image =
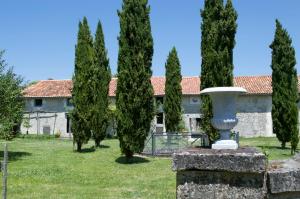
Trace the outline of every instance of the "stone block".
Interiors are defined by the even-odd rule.
[[[299,199],[300,197],[300,168],[299,155],[297,158],[297,156],[293,159],[284,160],[278,161],[274,161],[270,162],[269,167],[267,174],[268,175],[267,179],[267,184],[269,192],[269,196],[268,197],[273,199],[277,198],[279,199],[284,198]]]
[[[249,199],[263,199],[266,194],[265,179],[264,173],[241,173],[227,172],[205,171],[177,171],[177,198],[184,199]]]
[[[226,150],[204,149],[191,149],[186,151],[173,154],[173,171],[192,170],[220,171],[234,172],[257,173],[261,173],[265,172],[266,168],[267,160],[264,154],[260,153],[256,149],[252,148],[240,148],[236,150]]]

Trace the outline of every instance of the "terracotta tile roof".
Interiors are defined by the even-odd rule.
[[[272,92],[272,80],[271,76],[242,76],[238,77],[235,77],[234,80],[234,86],[242,87],[246,89],[249,95],[250,94],[271,94]]]
[[[25,97],[71,97],[72,81],[70,80],[42,80],[37,83],[26,88],[23,92]],[[245,88],[248,92],[248,94],[271,94],[272,92],[271,82],[272,82],[271,76],[241,76],[234,78],[234,85],[236,86]],[[183,77],[181,82],[183,95],[199,95],[200,91],[200,81],[199,77]],[[164,95],[164,91],[165,77],[152,77],[151,80],[154,90],[155,95],[158,96]],[[117,82],[117,78],[112,78],[109,88],[109,96],[115,96]],[[299,80],[298,88],[300,88],[300,79],[298,76]]]
[[[23,92],[23,96],[26,97],[70,97],[71,95],[72,81],[70,80],[42,80],[26,88],[25,89]]]

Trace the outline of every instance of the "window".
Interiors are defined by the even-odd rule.
[[[43,126],[43,134],[46,135],[50,135],[51,129],[51,127],[47,125],[45,126]]]
[[[163,104],[163,97],[156,97],[156,104]]]
[[[70,117],[67,113],[66,117],[67,121],[66,131],[67,130],[66,132],[69,133],[71,133],[71,122]]]
[[[67,98],[66,103],[67,106],[73,106],[72,99],[71,98]]]
[[[196,129],[199,130],[201,126],[201,118],[196,118]]]
[[[37,107],[42,107],[43,103],[43,100],[41,99],[35,99],[34,102],[34,106]]]
[[[159,124],[163,124],[163,113],[158,113],[156,116],[156,123]]]
[[[198,97],[190,97],[190,104],[200,104],[200,98]]]

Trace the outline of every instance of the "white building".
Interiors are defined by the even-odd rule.
[[[72,80],[42,80],[35,84],[30,86],[24,90],[24,94],[26,105],[23,122],[21,128],[21,133],[40,134],[53,134],[60,133],[65,137],[71,136],[70,126],[71,122],[68,113],[72,108],[71,99]],[[238,112],[237,116],[239,120],[238,125],[233,129],[239,132],[241,136],[249,137],[258,136],[273,136],[272,129],[271,108],[272,110],[272,97],[271,76],[244,76],[234,78],[234,85],[245,88],[248,93],[239,97],[238,102]],[[183,115],[183,119],[185,124],[186,130],[190,132],[199,131],[201,118],[200,107],[200,81],[199,77],[182,77],[182,89],[183,97],[182,101]],[[151,81],[154,89],[154,93],[156,100],[163,102],[165,77],[152,77]],[[154,118],[155,127],[157,132],[161,132],[165,131],[164,122],[164,115],[162,111]],[[113,78],[110,83],[109,96],[112,103],[115,103],[115,94],[117,79]],[[30,123],[30,128],[27,129],[24,125],[25,120]]]

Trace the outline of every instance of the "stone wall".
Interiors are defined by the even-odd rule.
[[[265,175],[266,165],[266,157],[254,149],[246,149],[240,148],[237,150],[224,150],[202,149],[192,150],[173,154],[173,170],[177,171],[176,178],[177,187],[176,192],[179,199],[242,199],[247,199],[251,198],[256,199],[263,199],[267,190],[265,184],[266,179]]]
[[[252,148],[240,148],[236,150],[193,149],[173,154],[173,170],[176,171],[176,194],[178,199],[300,199],[300,154],[291,159],[278,161],[272,161],[268,164],[265,155]]]
[[[284,160],[271,161],[269,165],[268,174],[267,184],[268,190],[268,198],[271,199],[299,199],[300,197],[300,156],[299,154],[294,157],[295,158]]]

